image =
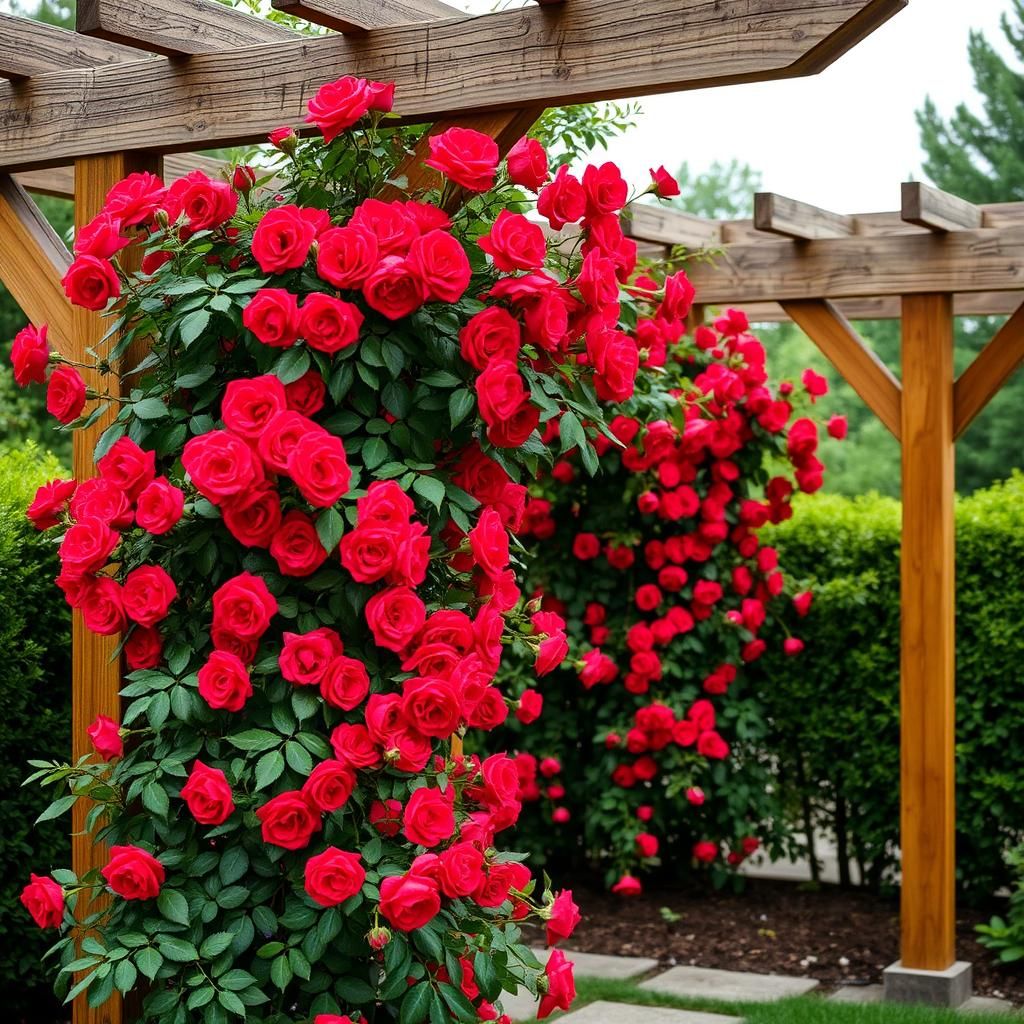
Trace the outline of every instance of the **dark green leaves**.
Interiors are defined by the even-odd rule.
[[[189,925],[189,907],[185,896],[178,892],[165,888],[160,893],[157,899],[157,906],[161,913],[167,920],[184,925]]]

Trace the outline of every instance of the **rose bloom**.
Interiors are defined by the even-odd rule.
[[[408,267],[420,281],[427,300],[454,303],[460,299],[468,286],[471,278],[471,268],[467,255],[460,242],[444,231],[438,229],[425,233],[413,242],[407,258]]]
[[[243,325],[262,343],[269,346],[280,348],[292,346],[298,338],[299,322],[299,310],[297,297],[284,289],[263,288],[256,293],[243,311],[242,318]]]
[[[155,478],[155,452],[144,450],[127,436],[117,440],[107,453],[97,461],[97,467],[101,476],[112,483],[125,493],[129,500],[135,500],[144,487]]]
[[[423,787],[414,791],[406,805],[403,818],[403,827],[406,837],[412,842],[429,848],[451,838],[455,828],[453,805],[454,794],[450,787],[446,794],[437,789]]]
[[[268,548],[281,526],[282,514],[280,495],[269,481],[263,481],[244,492],[226,499],[220,506],[223,522],[234,538],[246,547],[259,547]]]
[[[26,516],[37,530],[46,530],[58,525],[61,517],[67,510],[69,500],[73,497],[78,484],[73,479],[63,480],[57,479],[42,485],[37,489],[34,499],[26,511]]]
[[[295,411],[306,417],[311,417],[324,408],[326,394],[326,384],[319,371],[311,368],[301,377],[284,386],[287,409]]]
[[[560,666],[565,660],[568,655],[569,649],[568,641],[565,633],[560,630],[546,636],[540,643],[535,662],[535,670],[538,677],[546,675]],[[520,721],[526,721],[518,711],[517,716]],[[535,717],[540,713],[539,703]]]
[[[529,688],[521,695],[514,715],[522,724],[530,724],[538,719],[542,713],[544,698],[536,689]]]
[[[175,181],[167,190],[164,206],[168,219],[172,224],[184,217],[184,228],[183,235],[218,227],[233,216],[237,210],[238,196],[226,181],[213,180],[198,169]]]
[[[105,211],[116,217],[124,226],[133,226],[150,220],[164,197],[166,191],[160,178],[148,172],[137,172],[129,175],[113,186],[107,193],[104,204]]]
[[[257,441],[273,417],[287,408],[287,401],[284,387],[279,378],[269,373],[254,378],[233,380],[228,383],[221,402],[221,416],[227,429],[236,434],[251,441]]]
[[[277,612],[277,602],[261,577],[244,572],[225,582],[213,595],[214,626],[222,628],[243,639],[257,639],[266,631],[272,618]]]
[[[540,410],[532,403],[530,396],[516,365],[512,362],[494,361],[477,378],[475,385],[480,415],[486,423],[488,440],[497,447],[519,447],[527,440],[539,423]]]
[[[313,770],[302,787],[301,793],[314,807],[325,813],[336,811],[346,804],[355,787],[357,779],[355,771],[347,765],[337,760],[326,760],[315,766]]]
[[[366,877],[359,853],[347,852],[331,846],[322,853],[307,860],[304,872],[306,893],[318,904],[325,907],[338,906],[359,892]]]
[[[541,997],[537,1014],[538,1021],[544,1019],[557,1009],[568,1011],[576,995],[573,974],[573,963],[567,960],[561,950],[555,949],[551,953],[545,968],[544,979],[547,985]]]
[[[414,931],[430,922],[440,911],[440,895],[436,882],[429,879],[408,874],[385,877],[380,884],[380,911],[393,927],[404,932]]]
[[[182,518],[185,496],[182,490],[170,484],[166,477],[158,477],[148,484],[138,496],[135,513],[136,524],[153,535],[163,535],[170,531]]]
[[[260,475],[261,468],[250,446],[241,438],[224,430],[213,430],[187,440],[181,456],[182,465],[197,490],[213,504],[219,504],[226,499],[246,491],[254,484]]]
[[[430,157],[424,164],[437,170],[457,184],[473,192],[484,192],[493,186],[500,155],[497,144],[491,137],[475,130],[456,126],[429,138]]]
[[[116,581],[105,575],[95,578],[85,579],[77,600],[77,606],[82,613],[84,624],[91,632],[105,636],[112,636],[124,630],[127,621],[123,604],[121,587]]]
[[[353,304],[323,293],[315,292],[305,297],[299,315],[299,333],[311,348],[329,354],[333,354],[357,342],[364,318],[360,309]]]
[[[276,796],[255,811],[262,824],[262,836],[265,843],[291,850],[298,850],[308,845],[314,833],[321,830],[322,824],[319,812],[301,792],[289,791]]]
[[[123,757],[124,750],[123,743],[120,733],[120,727],[117,722],[105,715],[99,714],[87,731],[94,749],[103,759],[108,761],[115,757]]]
[[[159,895],[160,889],[165,880],[165,868],[152,854],[134,845],[112,846],[108,863],[100,872],[107,882],[113,892],[127,900],[135,900],[152,899]]]
[[[71,423],[80,416],[85,406],[87,398],[85,382],[76,368],[63,364],[56,367],[51,374],[47,389],[46,403],[48,412],[64,425]]]
[[[144,627],[152,627],[165,618],[171,604],[178,595],[177,587],[169,575],[160,565],[141,566],[131,571],[126,577],[123,592],[124,607],[127,614],[133,621]]]
[[[119,535],[100,519],[90,518],[85,519],[71,527],[64,536],[59,549],[59,555],[64,572],[73,576],[79,576],[96,571],[103,567],[119,542]]]
[[[64,913],[64,895],[62,887],[53,879],[48,876],[41,876],[31,873],[30,882],[23,890],[20,896],[20,902],[29,912],[37,926],[44,929],[51,928],[59,928],[62,922]]]
[[[345,76],[322,85],[308,105],[307,123],[315,124],[322,132],[325,142],[329,143],[340,133],[354,124],[371,109],[386,111],[390,110],[394,86],[369,82],[365,79],[352,76]]]
[[[198,673],[198,692],[211,708],[236,712],[241,710],[253,692],[250,677],[241,659],[235,654],[221,650],[215,650],[210,655],[207,661]]]
[[[316,685],[321,681],[332,659],[343,652],[343,643],[335,631],[326,627],[321,628],[302,635],[285,631],[283,635],[283,646],[279,659],[279,666],[283,677],[296,685]]]
[[[558,942],[571,937],[576,927],[582,919],[579,908],[573,900],[571,890],[563,890],[555,898],[548,908],[546,924],[546,942],[548,946],[553,946]]]
[[[65,293],[72,304],[94,311],[99,311],[105,309],[110,299],[119,297],[121,293],[121,284],[115,269],[109,260],[89,255],[82,255],[75,259],[62,279],[62,283]]]
[[[329,739],[336,758],[354,768],[373,768],[381,766],[382,760],[379,750],[373,742],[366,727],[362,725],[343,723],[334,729]]]
[[[316,222],[297,206],[290,204],[274,208],[265,213],[254,231],[251,248],[253,256],[264,273],[278,273],[301,267],[305,261],[316,235]]]
[[[410,314],[422,306],[428,297],[423,281],[406,259],[400,256],[388,256],[383,258],[363,284],[363,296],[369,306],[390,320],[397,320]]]
[[[459,842],[444,850],[439,856],[438,880],[443,893],[450,898],[468,897],[477,889],[483,879],[484,856],[477,846],[469,842]]]
[[[222,770],[209,767],[197,759],[194,764],[188,780],[181,790],[180,794],[196,821],[205,825],[219,825],[224,823],[235,809],[231,788]]]
[[[510,181],[537,193],[549,176],[548,158],[543,146],[536,140],[524,135],[509,151],[506,160],[507,169]]]
[[[159,664],[162,657],[163,640],[159,631],[153,628],[136,627],[131,632],[124,644],[124,654],[129,670],[133,671],[141,669],[154,668]]]
[[[365,665],[359,660],[340,654],[329,663],[320,682],[320,692],[326,703],[346,711],[355,709],[368,696],[370,685],[369,676]]]
[[[640,880],[629,874],[624,874],[612,887],[611,891],[618,895],[627,896],[633,896],[640,895],[642,891],[642,884]]]
[[[462,702],[453,682],[437,677],[414,677],[403,682],[403,712],[408,722],[423,735],[443,739],[449,738],[459,726],[462,716]]]
[[[302,511],[294,509],[286,514],[274,535],[269,548],[270,554],[275,560],[282,575],[293,577],[305,577],[310,575],[322,565],[328,555],[319,538],[314,521]]]
[[[401,651],[411,643],[426,621],[426,611],[423,602],[411,587],[391,587],[374,595],[366,604],[365,615],[377,646],[396,652]]]
[[[516,362],[521,344],[521,328],[519,323],[504,307],[490,306],[473,316],[461,330],[459,335],[461,355],[474,369],[483,370],[492,360]]]
[[[20,387],[25,387],[31,383],[41,384],[45,382],[45,373],[49,359],[49,351],[47,343],[47,324],[37,329],[30,324],[17,333],[12,343],[11,356],[16,384]]]
[[[717,858],[719,850],[717,843],[708,840],[696,842],[693,847],[693,855],[696,860],[701,863],[711,863]]]
[[[480,238],[477,243],[484,252],[491,256],[495,268],[503,272],[537,269],[542,268],[547,252],[546,242],[542,228],[522,215],[502,209],[493,223],[489,234]]]
[[[556,172],[554,180],[542,188],[538,195],[537,210],[539,214],[547,219],[553,229],[559,230],[569,223],[575,223],[583,217],[586,209],[586,195],[579,180],[569,172],[568,166],[563,164]]]
[[[342,439],[323,431],[309,433],[290,453],[288,459],[288,472],[304,498],[316,508],[326,508],[333,505],[348,492],[351,475]]]
[[[350,224],[346,226],[330,228],[318,238],[317,272],[320,277],[338,289],[356,289],[361,287],[378,262],[378,240],[374,232],[362,224]]]
[[[70,501],[70,514],[72,519],[79,521],[88,518],[97,518],[120,530],[130,527],[132,523],[132,510],[131,505],[123,491],[114,484],[101,477],[95,477],[82,481]]]

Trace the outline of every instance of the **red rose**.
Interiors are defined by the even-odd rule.
[[[833,438],[839,440],[846,438],[848,430],[847,420],[845,416],[839,415],[832,415],[828,421],[827,426],[827,433]]]
[[[497,167],[500,157],[498,147],[493,138],[475,130],[456,126],[429,138],[430,158],[424,164],[437,170],[459,185],[473,192],[484,192],[493,186]]]
[[[167,190],[163,205],[170,223],[175,224],[180,218],[184,218],[186,234],[219,227],[234,215],[237,209],[238,196],[226,181],[213,180],[199,170],[195,170],[173,183]]]
[[[288,410],[273,417],[257,442],[257,447],[260,457],[268,467],[278,473],[287,473],[288,461],[294,449],[308,436],[325,432],[322,428],[299,412]]]
[[[37,926],[41,928],[59,928],[63,920],[64,910],[64,895],[62,887],[54,880],[48,876],[41,876],[31,873],[30,882],[23,890],[20,896],[20,902],[29,912]]]
[[[45,372],[49,359],[49,348],[46,340],[48,328],[45,324],[38,329],[31,325],[24,328],[16,334],[12,343],[11,354],[15,382],[20,387],[25,387],[31,383],[45,383]]]
[[[306,123],[315,124],[322,132],[325,142],[329,143],[341,132],[357,122],[371,107],[371,102],[383,102],[383,97],[375,90],[372,94],[366,79],[349,76],[344,76],[337,80],[324,84],[309,102]]]
[[[363,322],[363,314],[356,305],[322,293],[312,293],[306,297],[300,310],[299,333],[310,347],[329,354],[333,354],[357,342],[360,328]]]
[[[166,477],[158,477],[151,482],[139,493],[134,517],[139,527],[154,535],[162,535],[168,532],[180,521],[184,506],[184,491],[170,484]]]
[[[594,383],[599,398],[605,401],[622,402],[633,395],[639,363],[639,353],[633,340],[626,334],[613,330],[590,331],[587,336],[587,352],[595,371]]]
[[[315,807],[326,814],[340,809],[349,800],[357,781],[355,771],[346,764],[336,760],[326,760],[315,766],[302,788],[302,795]]]
[[[487,507],[481,512],[476,526],[470,530],[468,535],[474,561],[489,577],[496,578],[505,570],[509,563],[509,538],[508,533],[497,511],[491,507]]]
[[[380,912],[392,926],[403,932],[413,931],[428,924],[440,912],[440,896],[437,884],[430,879],[409,875],[385,877],[380,884]]]
[[[318,238],[317,271],[321,278],[340,289],[359,289],[378,262],[378,240],[373,231],[359,224],[350,224],[346,226],[330,228]]]
[[[477,370],[483,370],[493,361],[505,361],[515,364],[521,346],[521,328],[519,322],[503,307],[491,306],[474,315],[461,330],[459,336],[461,354],[466,361]]]
[[[133,671],[141,669],[154,668],[159,664],[162,656],[163,640],[159,631],[153,628],[135,627],[124,643],[124,654],[129,670]]]
[[[225,629],[242,638],[259,638],[265,632],[277,610],[277,601],[269,591],[263,579],[244,571],[222,585],[213,595],[214,626]]]
[[[188,780],[181,790],[180,795],[185,802],[196,821],[205,825],[221,825],[228,819],[235,809],[232,790],[222,770],[209,767],[197,759],[194,764]]]
[[[307,417],[313,416],[324,408],[326,393],[326,385],[322,376],[318,370],[310,369],[301,377],[284,386],[287,408]]]
[[[343,655],[337,655],[328,665],[320,682],[320,691],[325,701],[329,704],[347,711],[352,710],[360,704],[369,693],[370,681],[366,667],[360,660]]]
[[[77,599],[77,606],[82,613],[84,625],[92,632],[104,636],[114,635],[124,630],[126,623],[121,588],[116,581],[106,576],[83,579],[83,585]]]
[[[596,558],[600,554],[601,547],[599,538],[594,533],[579,533],[574,539],[572,549],[574,555],[577,559],[584,560],[588,560]]]
[[[257,440],[273,417],[287,408],[285,389],[278,377],[269,374],[253,378],[232,380],[227,384],[221,404],[221,415],[227,430],[250,440]]]
[[[331,735],[330,742],[336,758],[356,769],[379,767],[381,763],[381,756],[365,726],[343,723],[334,729]]]
[[[59,524],[61,516],[66,513],[69,501],[74,494],[77,486],[76,480],[57,480],[49,482],[39,487],[32,502],[26,511],[26,516],[37,530],[46,530]]]
[[[462,715],[462,703],[454,684],[448,680],[435,677],[414,677],[403,682],[403,700],[402,709],[405,717],[422,735],[447,739],[458,729]]]
[[[583,217],[586,210],[587,196],[579,180],[570,173],[567,165],[563,165],[558,168],[554,180],[539,191],[537,206],[538,213],[547,219],[554,230],[559,230],[569,223],[576,223]]]
[[[343,643],[335,631],[326,627],[318,629],[302,635],[286,632],[283,636],[283,646],[279,659],[279,666],[283,677],[296,685],[316,685],[321,681],[332,659],[343,652]]]
[[[414,791],[406,805],[403,818],[403,829],[406,836],[413,843],[431,848],[446,840],[450,839],[456,829],[453,808],[454,791],[450,787],[444,794],[438,789],[423,787]]]
[[[573,900],[571,890],[562,890],[554,899],[547,909],[546,928],[546,942],[548,946],[553,946],[558,942],[571,937],[576,927],[582,919],[579,908]]]
[[[121,234],[121,220],[106,210],[102,210],[91,222],[76,231],[74,241],[74,254],[79,255],[89,255],[108,260],[130,243],[131,239]]]
[[[475,383],[480,413],[486,424],[488,440],[497,447],[517,447],[523,444],[539,423],[539,409],[532,404],[529,393],[517,368],[512,362],[494,361],[478,377]]]
[[[718,845],[714,842],[705,840],[695,843],[693,847],[693,855],[695,859],[702,863],[711,863],[717,858],[719,850]]]
[[[114,758],[123,756],[124,751],[123,742],[120,732],[120,726],[110,717],[100,714],[89,727],[87,732],[94,749],[103,759],[108,761]]]
[[[401,651],[409,645],[425,623],[426,613],[424,603],[410,587],[392,587],[376,594],[366,603],[365,614],[377,646],[396,652]]]
[[[163,200],[166,192],[162,179],[148,172],[137,172],[131,174],[113,186],[106,195],[104,209],[127,227],[150,221]]]
[[[503,208],[493,223],[489,234],[480,238],[478,244],[482,250],[491,256],[495,267],[502,273],[542,268],[547,252],[546,241],[542,229],[522,215]]]
[[[280,126],[269,133],[267,138],[272,145],[281,150],[288,153],[292,153],[297,142],[298,138],[293,128],[289,126]]]
[[[155,452],[144,450],[128,437],[121,437],[113,444],[108,452],[98,460],[97,467],[101,476],[112,483],[126,494],[129,499],[134,501],[145,486],[155,478]]]
[[[83,255],[75,259],[62,279],[62,283],[65,293],[72,304],[94,311],[104,310],[110,299],[119,297],[121,293],[121,284],[115,269],[110,261],[95,256]]]
[[[54,369],[49,380],[46,399],[47,411],[63,424],[69,424],[80,416],[85,406],[87,397],[85,382],[77,369],[62,363]]]
[[[303,512],[294,509],[285,515],[270,544],[270,553],[277,563],[279,571],[285,576],[302,577],[309,576],[319,568],[327,558],[327,552],[322,545],[313,520]]]
[[[95,477],[82,481],[70,502],[70,514],[73,520],[80,521],[87,518],[97,518],[120,530],[129,527],[132,523],[132,510],[130,502],[124,492],[113,483],[101,477]]]
[[[612,162],[606,162],[601,165],[588,165],[585,169],[582,181],[583,188],[586,195],[587,213],[588,217],[618,212],[625,206],[628,196],[628,187],[617,165]]]
[[[198,692],[211,708],[236,712],[241,710],[253,692],[250,677],[241,659],[235,654],[221,650],[215,650],[210,655],[207,661],[198,672]]]
[[[265,843],[291,850],[296,850],[306,847],[315,833],[321,830],[322,822],[319,812],[312,806],[303,794],[297,791],[287,791],[273,798],[255,811],[262,825],[262,837]]]
[[[640,880],[631,875],[625,874],[612,887],[611,891],[616,894],[629,897],[640,895],[642,891],[642,884]]]
[[[166,617],[170,605],[177,596],[178,592],[175,583],[164,569],[157,565],[139,567],[131,571],[125,579],[123,596],[125,611],[132,620],[144,627],[152,627]]]
[[[657,312],[657,318],[672,321],[679,321],[684,320],[689,312],[693,302],[695,291],[685,272],[681,270],[666,278],[664,286],[664,298]]]
[[[422,279],[405,258],[398,256],[386,256],[363,284],[363,295],[369,306],[389,319],[396,320],[406,316],[418,309],[428,298]]]
[[[297,297],[285,289],[271,288],[261,288],[253,297],[243,311],[242,318],[243,325],[263,344],[273,347],[288,347],[294,344],[298,336],[299,312]]]
[[[361,525],[344,535],[340,544],[340,555],[342,564],[358,583],[371,583],[380,580],[391,572],[397,555],[398,535],[393,527],[367,526]]]
[[[165,880],[165,871],[163,865],[151,854],[145,850],[135,846],[112,846],[108,864],[100,871],[112,890],[124,899],[132,900],[152,899],[159,895],[160,889]]]
[[[233,434],[223,430],[214,430],[192,438],[186,442],[181,458],[182,464],[192,483],[201,494],[215,505],[233,496],[247,491],[261,477],[261,469],[252,449],[245,441]]]
[[[348,492],[351,475],[342,439],[320,430],[309,432],[298,445],[293,448],[288,457],[288,472],[304,498],[317,509],[330,507]]]
[[[368,817],[371,824],[382,834],[389,837],[394,837],[399,832],[401,825],[402,804],[397,799],[390,799],[385,802],[375,800],[371,805]]]
[[[88,518],[72,526],[64,536],[59,549],[59,555],[64,572],[72,576],[79,576],[97,571],[103,567],[119,542],[119,535],[100,519]]]
[[[650,191],[660,198],[671,198],[680,195],[680,188],[675,178],[667,172],[663,165],[656,169],[650,169],[652,184]]]
[[[301,267],[305,261],[316,235],[315,221],[293,203],[268,210],[256,226],[251,245],[253,257],[264,273],[278,273]]]
[[[535,665],[535,672],[540,677],[548,674],[562,665],[568,655],[569,649],[568,641],[565,633],[559,630],[547,636],[539,645]],[[520,721],[528,722],[533,720],[540,715],[542,697],[538,694],[531,698],[531,702],[536,701],[535,714],[532,709],[525,712],[522,707],[516,714]],[[535,694],[535,691],[527,691],[523,698],[530,694]],[[525,718],[524,714],[532,715],[532,718]]]
[[[412,211],[417,208],[400,201],[386,202],[372,198],[363,201],[353,212],[348,226],[372,233],[376,240],[379,257],[394,255],[406,257],[413,242],[422,232],[419,220]],[[364,270],[364,275],[369,272],[372,266]]]
[[[221,513],[225,525],[234,538],[247,547],[269,547],[281,525],[282,517],[280,496],[270,483],[262,482],[246,492],[227,499],[221,504]]]
[[[537,140],[524,136],[509,150],[506,160],[508,175],[511,182],[537,192],[548,178],[549,174],[548,159],[544,148]]]
[[[311,858],[306,864],[304,873],[306,893],[318,904],[325,907],[338,906],[359,892],[366,878],[366,872],[362,866],[360,854],[343,851],[333,846],[327,848],[324,852]]]
[[[427,300],[455,303],[461,298],[470,282],[471,270],[468,258],[460,242],[445,231],[433,230],[417,238],[412,244],[407,259],[407,265],[420,281]]]
[[[659,848],[659,843],[657,838],[649,833],[638,833],[635,838],[635,842],[638,855],[642,858],[652,858],[657,856]]]
[[[545,968],[544,980],[546,981],[546,987],[541,997],[537,1013],[537,1020],[545,1019],[556,1009],[568,1011],[576,995],[573,974],[573,963],[567,960],[561,950],[555,949],[551,953]]]
[[[445,897],[454,898],[470,896],[483,881],[484,856],[475,844],[468,842],[459,842],[445,850],[439,856],[438,882]]]

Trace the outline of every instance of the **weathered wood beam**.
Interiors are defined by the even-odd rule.
[[[8,175],[0,175],[0,280],[13,297],[27,318],[37,326],[49,324],[49,342],[55,350],[66,355],[70,352],[73,333],[72,311],[60,282],[71,261],[71,255],[25,190]]]
[[[437,0],[271,0],[275,9],[343,33],[358,34],[390,26],[404,25],[450,18],[465,18],[465,11]]]
[[[875,298],[888,295],[923,293],[938,290],[954,293],[1024,290],[1024,226],[998,230],[985,228],[939,236],[921,230],[910,234],[874,237],[867,236],[804,242],[766,241],[756,244],[731,245],[714,264],[694,263],[687,271],[704,303],[711,305],[730,304],[740,306],[753,302],[829,298]]]
[[[835,213],[773,193],[756,193],[754,199],[754,226],[756,230],[802,240],[848,237],[855,233],[855,218]]]
[[[636,203],[631,205],[623,215],[622,224],[624,234],[634,240],[659,244],[665,246],[681,246],[693,250],[719,247],[722,242],[721,223],[666,206],[642,203]]]
[[[1007,315],[1016,311],[1024,300],[1024,292],[1007,292],[970,293],[954,296],[954,315],[959,317],[968,316],[974,317]],[[896,296],[875,298],[849,299],[835,299],[833,304],[849,321],[900,319],[902,314],[900,297]],[[790,319],[778,303],[759,302],[741,304],[752,323],[767,323],[784,322]]]
[[[197,54],[184,65],[160,59],[94,71],[59,73],[35,79],[23,90],[0,82],[0,167],[13,170],[65,163],[76,156],[142,147],[166,151],[260,140],[275,126],[304,119],[307,102],[320,85],[343,72],[396,82],[396,112],[408,121],[428,121],[488,110],[616,98],[802,75],[840,56],[861,34],[881,24],[904,5],[904,0],[759,0],[756,19],[750,16],[750,0],[644,0],[628,7],[605,0],[572,0],[553,12],[536,6],[438,22],[380,29],[363,37],[332,35],[281,42],[271,52],[260,46]]]
[[[988,402],[1010,378],[1024,360],[1024,305],[1021,305],[1002,326],[963,373],[957,379],[954,386],[954,437],[959,438]]]
[[[901,434],[901,386],[899,380],[866,344],[842,314],[831,304],[826,301],[783,302],[783,309],[814,343],[893,435],[899,440]]]
[[[210,51],[227,51],[256,44],[274,43],[296,38],[295,34],[280,26],[212,0],[148,0],[144,5],[132,0],[77,0],[77,29],[79,33],[130,46],[135,46],[173,57],[187,56]]]
[[[901,706],[901,963],[906,968],[937,971],[948,969],[955,960],[955,606],[953,382],[953,323],[950,296],[942,294],[920,294],[904,298],[902,325],[902,382]]]
[[[137,50],[102,40],[92,39],[68,30],[17,16],[0,13],[0,77],[16,80],[22,80],[36,75],[141,59],[149,56]]]
[[[901,220],[938,232],[979,229],[983,224],[983,213],[981,208],[956,196],[920,182],[913,181],[901,183]]]

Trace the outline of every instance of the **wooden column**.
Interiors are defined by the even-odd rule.
[[[947,294],[921,294],[902,298],[902,492],[903,510],[901,576],[901,836],[902,858],[901,957],[903,967],[943,971],[955,962],[954,678],[955,674],[954,540],[953,327],[952,297]]]
[[[120,638],[96,636],[85,628],[80,613],[75,611],[72,622],[72,680],[73,692],[72,747],[75,759],[91,752],[92,746],[86,730],[98,714],[105,714],[120,722],[121,663],[114,655]],[[142,170],[158,171],[161,159],[148,155],[114,153],[98,157],[79,158],[75,164],[75,223],[77,228],[89,222],[99,211],[110,188],[129,173]],[[79,876],[106,863],[106,849],[83,832],[88,806],[80,800],[73,809],[72,864]],[[98,314],[75,307],[73,316],[72,360],[92,362],[87,350],[98,345],[110,323]],[[75,478],[80,481],[97,475],[92,451],[109,418],[105,417],[88,429],[76,431],[73,438],[73,469]],[[74,1024],[122,1024],[122,1001],[116,992],[102,1008],[89,1008],[84,993],[74,1001]],[[95,374],[83,369],[87,385],[101,391],[115,386],[110,379],[102,380]],[[121,253],[126,259],[136,252],[132,249]],[[131,353],[125,365],[131,365]]]

